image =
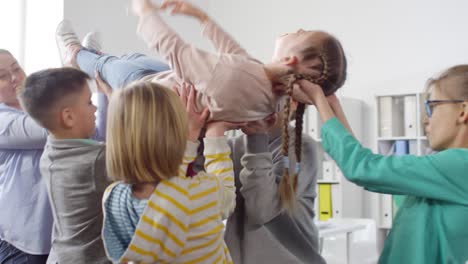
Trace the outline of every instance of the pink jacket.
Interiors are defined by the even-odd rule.
[[[177,84],[180,88],[182,81],[193,84],[197,90],[197,107],[199,111],[207,105],[211,112],[210,120],[221,120],[235,122],[260,120],[275,112],[277,106],[278,98],[272,91],[272,85],[265,72],[262,63],[249,56],[246,51],[213,21],[206,22],[202,34],[212,41],[219,54],[215,54],[201,50],[187,43],[164,22],[156,11],[140,18],[138,32],[151,49],[163,56],[170,66],[172,70],[151,75],[146,77],[152,81],[171,87]]]

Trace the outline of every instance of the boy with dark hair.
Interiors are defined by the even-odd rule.
[[[96,108],[91,101],[91,93],[88,82],[90,78],[85,72],[72,68],[46,69],[32,74],[26,80],[24,88],[20,92],[20,102],[27,113],[50,132],[40,163],[40,171],[46,182],[54,219],[54,225],[51,252],[47,263],[109,263],[106,257],[101,236],[101,231],[103,218],[101,206],[102,195],[109,182],[107,178],[105,166],[105,144],[89,138],[103,139],[105,123],[104,119],[107,102],[104,95],[100,94],[100,102],[105,103],[104,108],[99,104],[97,129],[95,123],[95,116]],[[98,80],[98,86],[105,85]]]

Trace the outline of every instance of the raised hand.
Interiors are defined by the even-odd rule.
[[[95,77],[97,88],[98,91],[104,94],[109,98],[112,93],[113,89],[112,91],[111,85],[110,87],[104,80],[102,80],[98,72],[96,70],[95,75]]]
[[[180,14],[189,16],[193,17],[197,19],[201,22],[205,22],[208,18],[208,17],[205,12],[188,2],[180,0],[165,0],[160,7],[161,10],[167,10],[172,8],[172,9],[169,14]]]
[[[177,88],[173,86],[173,90],[178,94],[181,99],[182,103],[186,110],[188,117],[189,132],[188,139],[193,142],[197,141],[199,136],[202,129],[205,125],[207,119],[210,113],[207,107],[201,112],[196,112],[196,96],[197,92],[193,85],[183,82],[181,92],[179,93]],[[189,89],[188,96],[187,93],[187,89]]]
[[[292,95],[293,99],[299,102],[311,105],[314,105],[319,97],[321,97],[325,98],[325,96],[322,89],[319,85],[313,83],[306,80],[301,80],[294,84],[293,89],[293,93]]]

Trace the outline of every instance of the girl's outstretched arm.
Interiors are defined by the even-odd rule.
[[[199,21],[203,26],[204,24],[203,36],[209,39],[213,44],[216,50],[220,53],[224,53],[240,55],[246,57],[250,57],[244,49],[227,33],[218,25],[203,11],[197,7],[193,5],[188,2],[179,0],[165,0],[161,6],[161,9],[164,10],[172,8],[170,14],[180,14],[193,17]]]
[[[205,80],[210,80],[213,72],[218,62],[218,56],[213,54],[196,48],[186,42],[171,28],[163,21],[159,14],[160,8],[153,5],[147,0],[133,0],[134,6],[134,11],[139,18],[137,32],[144,40],[150,49],[164,57],[165,60],[179,79],[195,84]]]

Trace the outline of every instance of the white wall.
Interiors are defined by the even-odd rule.
[[[5,48],[11,51],[18,60],[28,74],[41,69],[60,66],[60,62],[55,42],[54,34],[56,25],[63,19],[63,0],[17,0],[13,1],[9,0],[0,0],[0,32],[2,33],[0,37],[0,48]]]
[[[23,9],[24,4],[24,0],[16,1],[0,0],[0,4],[2,8],[0,8],[0,48],[9,50],[13,55],[19,62],[21,64],[23,64],[24,58],[24,54],[22,46],[23,40],[24,35],[22,30],[24,23]]]
[[[24,44],[25,52],[24,69],[28,74],[43,69],[53,67],[60,67],[61,65],[59,56],[55,40],[55,32],[56,26],[63,18],[63,0],[43,0],[39,1],[35,0],[25,0],[25,40]]]
[[[95,30],[101,32],[103,43],[103,49],[106,53],[118,55],[134,52],[141,52],[153,56],[157,56],[149,51],[142,40],[136,35],[137,22],[137,18],[132,14],[130,6],[130,0],[65,0],[64,17],[72,22],[74,27],[81,39],[88,31]],[[183,17],[166,17],[167,22],[186,40],[196,43],[202,48],[209,48],[208,43],[202,40],[200,27],[194,20]],[[199,0],[196,4],[207,10],[209,0]]]

